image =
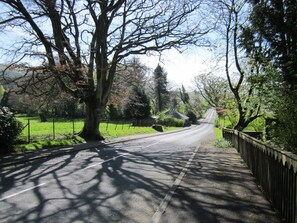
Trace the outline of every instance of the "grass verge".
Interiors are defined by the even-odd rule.
[[[17,144],[16,151],[20,152],[25,151],[33,151],[44,148],[56,147],[67,146],[71,146],[75,144],[85,142],[83,139],[77,136],[73,136],[74,131],[76,133],[80,131],[83,126],[83,120],[78,120],[73,124],[73,120],[57,120],[54,124],[55,128],[55,132],[53,135],[53,122],[41,122],[37,119],[34,118],[30,120],[30,143]],[[130,124],[122,122],[124,123],[101,123],[100,128],[101,134],[107,139],[127,136],[140,134],[153,133],[157,131],[150,127],[146,127],[132,126]],[[28,137],[28,125],[24,130],[22,136],[20,140],[27,141]],[[179,127],[163,127],[164,132],[173,130],[180,129]],[[20,119],[24,125],[27,123],[27,119]]]
[[[85,142],[82,138],[78,137],[76,137],[72,139],[67,139],[49,140],[41,140],[39,141],[26,144],[18,144],[15,149],[18,152],[30,151],[34,151],[39,149],[55,147],[68,146],[72,146],[72,145]]]
[[[222,139],[223,138],[222,133],[222,129],[218,128],[213,129],[215,130],[216,138],[217,139]]]
[[[228,141],[223,138],[222,133],[222,129],[218,128],[215,128],[216,138],[214,145],[215,147],[220,148],[229,148],[233,147],[231,142]]]

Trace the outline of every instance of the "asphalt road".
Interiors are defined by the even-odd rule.
[[[213,121],[216,113],[212,110],[202,124],[184,131],[125,142],[107,146],[79,151],[62,156],[46,160],[38,160],[30,164],[21,167],[1,171],[0,202],[0,222],[61,222],[65,223],[86,222],[209,222],[228,222],[235,215],[228,213],[232,217],[218,219],[209,211],[215,207],[201,208],[195,206],[189,210],[184,209],[182,202],[203,202],[210,198],[200,196],[198,200],[194,197],[198,194],[193,188],[199,188],[198,182],[202,182],[202,188],[207,188],[208,181],[202,181],[203,178],[195,179],[193,172],[200,170],[202,160],[206,162],[208,158],[207,153],[201,153],[200,143],[213,137]],[[259,204],[271,218],[266,218],[271,222],[276,217],[267,209],[268,202]],[[213,170],[210,165],[207,173]],[[217,196],[211,199],[220,200]],[[242,220],[239,214],[236,219]],[[199,161],[199,152],[202,157]],[[197,213],[201,213],[198,218]],[[224,216],[224,212],[219,214]]]

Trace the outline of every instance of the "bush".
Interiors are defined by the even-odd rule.
[[[275,142],[278,146],[282,147],[287,150],[292,152],[297,153],[297,105],[296,107],[297,99],[297,90],[296,92],[282,96],[282,98],[277,101],[274,106],[277,121],[274,126],[271,126],[272,130],[271,132]]]
[[[159,124],[166,126],[182,127],[184,127],[184,121],[180,119],[175,118],[171,116],[165,116],[161,117],[158,121],[158,125]]]
[[[118,120],[122,118],[121,112],[114,104],[110,104],[107,109],[107,110],[109,117],[110,120]]]
[[[16,119],[13,113],[6,107],[0,107],[0,153],[7,153],[13,150],[13,148],[17,141],[17,137],[19,136],[22,131],[22,124],[18,121]]]
[[[221,128],[221,121],[219,117],[218,116],[215,118],[215,122],[214,123],[216,128]]]
[[[220,148],[229,148],[233,147],[232,143],[222,138],[221,139],[217,139],[215,143],[215,147]]]
[[[187,117],[188,116],[190,121],[191,121],[192,124],[197,124],[197,118],[196,114],[192,111],[188,111],[187,113]]]

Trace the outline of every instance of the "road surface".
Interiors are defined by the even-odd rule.
[[[253,203],[253,208],[244,204],[242,215],[238,214],[238,210],[224,210],[218,206],[224,202],[231,203],[237,206],[236,193],[228,195],[225,200],[224,195],[211,188],[225,188],[228,194],[231,190],[224,180],[215,186],[211,178],[215,175],[219,181],[220,175],[216,166],[211,166],[218,156],[213,156],[217,151],[208,154],[206,150],[201,148],[200,143],[213,137],[213,122],[215,115],[215,111],[211,110],[202,124],[180,132],[150,137],[107,146],[89,149],[46,160],[39,160],[18,168],[7,169],[1,171],[0,204],[0,222],[61,222],[65,223],[88,222],[216,222],[249,222],[248,218],[243,221],[242,216],[266,214],[260,218],[252,217],[253,221],[257,219],[267,219],[267,222],[274,222],[275,217],[268,206],[268,202],[259,195],[259,191],[254,185],[255,192],[247,191],[253,195],[258,194],[263,201],[258,206]],[[210,191],[217,196],[207,196]],[[235,165],[240,161],[236,160]]]

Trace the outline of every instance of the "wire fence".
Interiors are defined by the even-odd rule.
[[[29,119],[25,120],[22,120],[23,125],[23,129],[21,137],[21,140],[28,143],[39,140],[71,139],[76,135],[82,130],[84,124],[84,120],[72,119],[67,119],[63,120],[59,119],[53,119],[49,121],[45,122],[41,122],[35,119]],[[100,130],[102,134],[106,137],[119,136],[124,135],[128,131],[132,133],[136,131],[139,133],[148,131],[147,127],[151,126],[154,122],[145,120],[121,121],[119,120],[115,121],[105,120],[100,123]]]

